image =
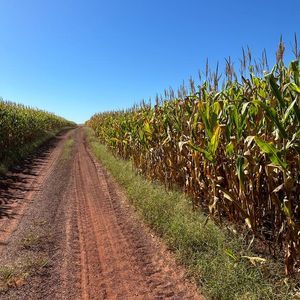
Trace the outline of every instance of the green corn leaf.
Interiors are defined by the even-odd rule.
[[[267,115],[276,125],[280,133],[283,138],[287,138],[288,136],[286,130],[285,130],[283,125],[280,121],[275,110],[271,107],[270,108],[267,104],[260,100],[256,100],[252,102],[258,104],[265,110],[265,111]]]
[[[152,132],[149,122],[145,122],[144,128],[144,132],[145,131],[147,135],[152,135]]]
[[[286,169],[288,165],[287,164],[285,161],[281,160],[281,159],[278,154],[279,151],[270,143],[266,142],[263,140],[257,137],[254,138],[254,139],[256,143],[263,152],[266,153],[274,165],[279,166],[284,169]]]
[[[284,100],[279,89],[274,76],[272,73],[271,73],[266,76],[270,84],[272,90],[275,96],[279,102],[281,107],[284,107],[285,105]]]
[[[231,142],[229,143],[228,143],[226,147],[226,151],[225,151],[227,155],[229,155],[230,156],[234,154],[234,146],[232,142]]]
[[[213,155],[214,155],[217,149],[220,139],[221,131],[221,127],[218,125],[215,130],[213,134],[212,138],[209,145],[210,151],[212,154]]]
[[[243,156],[239,155],[237,158],[236,165],[237,173],[240,183],[240,187],[243,187],[244,185],[244,160],[245,160]]]
[[[294,75],[294,80],[297,86],[299,86],[300,82],[300,67],[299,60],[295,60],[291,62],[291,67],[293,71]]]
[[[195,145],[193,145],[190,141],[188,144],[189,147],[198,152],[199,152],[203,153],[205,158],[210,161],[213,161],[213,157],[210,152],[206,151],[206,150],[199,147]]]
[[[298,122],[300,125],[300,111],[299,107],[297,103],[295,103],[294,106],[294,111]]]
[[[292,111],[297,100],[296,98],[289,106],[286,111],[284,115],[283,122],[283,123],[287,123],[286,122],[291,112]]]
[[[290,88],[297,93],[300,94],[300,87],[294,83],[293,82],[289,84]]]

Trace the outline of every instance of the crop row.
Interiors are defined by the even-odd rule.
[[[185,95],[184,90],[176,98],[171,90],[169,101],[158,102],[154,106],[146,104],[128,110],[95,114],[87,123],[103,143],[109,146],[113,153],[125,159],[131,159],[138,171],[152,180],[158,180],[165,183],[168,187],[178,186],[191,196],[196,206],[200,206],[216,220],[228,220],[246,227],[252,235],[270,247],[273,254],[284,253],[286,274],[291,274],[300,270],[300,104],[300,77],[299,56],[286,67],[279,51],[284,49],[281,43],[277,55],[277,62],[272,70],[263,76],[248,61],[247,76],[242,74],[239,81],[228,63],[226,70],[227,80],[222,89],[218,90],[216,76],[200,85],[197,92],[192,82],[189,95]]]
[[[65,127],[72,126],[75,124],[66,120],[51,113],[17,104],[9,102],[6,102],[0,99],[0,163],[14,156],[21,151],[22,148],[35,142],[47,135]]]

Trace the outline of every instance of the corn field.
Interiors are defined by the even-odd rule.
[[[299,54],[296,46],[296,59],[287,66],[283,61],[284,46],[281,40],[277,54],[277,62],[271,71],[263,75],[262,71],[267,65],[267,59],[265,55],[259,64],[253,63],[250,50],[243,52],[240,78],[236,74],[230,59],[226,61],[226,79],[221,89],[218,88],[219,80],[218,68],[215,72],[206,71],[206,80],[196,89],[193,80],[188,93],[183,86],[178,92],[178,96],[171,90],[164,93],[168,100],[156,101],[156,105],[142,104],[129,110],[95,114],[87,123],[95,132],[101,142],[107,145],[115,154],[124,159],[131,159],[138,171],[151,180],[158,180],[170,187],[179,185],[193,200],[195,206],[200,206],[217,221],[228,220],[244,226],[259,240],[264,241],[274,255],[284,254],[286,275],[300,271],[300,103],[300,77]]]
[[[25,146],[35,142],[39,139],[43,138],[46,134],[60,129],[67,126],[73,126],[74,124],[62,118],[50,113],[10,102],[6,102],[0,99],[0,163],[12,157]]]

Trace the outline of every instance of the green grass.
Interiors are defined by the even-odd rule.
[[[71,137],[69,137],[66,142],[65,142],[63,151],[61,157],[61,159],[62,161],[66,161],[70,159],[72,150],[73,148],[74,143],[74,139]]]
[[[22,247],[22,248],[29,249],[33,248],[39,245],[42,240],[45,237],[38,235],[39,234],[33,232],[29,232],[21,241],[20,243]]]
[[[16,287],[21,283],[24,284],[29,275],[27,268],[26,266],[26,268],[22,265],[14,264],[16,265],[8,265],[0,266],[0,294],[5,293],[8,289]]]
[[[14,262],[14,264],[10,265],[6,265],[0,266],[0,294],[6,292],[12,288],[16,288],[22,285],[26,284],[30,277],[33,276],[45,268],[49,267],[49,259],[45,257],[27,257],[22,259],[24,260]]]
[[[246,246],[241,238],[219,227],[209,220],[202,213],[193,211],[190,200],[183,193],[176,191],[167,191],[162,185],[148,181],[135,173],[131,162],[117,159],[102,145],[95,138],[92,130],[87,129],[88,139],[89,144],[94,154],[103,164],[122,187],[141,217],[166,243],[170,249],[174,251],[179,262],[187,267],[188,273],[196,282],[201,292],[209,299],[292,299],[294,284],[292,280],[287,280],[282,273],[282,266],[275,262],[269,261],[252,263],[248,257],[257,256],[246,250]]]
[[[8,282],[12,278],[14,277],[16,272],[14,268],[10,266],[1,266],[0,269],[0,280],[6,282]]]

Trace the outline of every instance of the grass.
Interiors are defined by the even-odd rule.
[[[31,232],[25,236],[21,241],[21,246],[26,249],[34,248],[35,247],[39,245],[44,237],[41,236],[33,232]]]
[[[39,272],[43,269],[49,266],[50,262],[50,259],[46,257],[39,257],[35,258],[29,257],[25,260],[24,261],[22,267],[22,269],[26,271],[30,274],[35,274]]]
[[[73,148],[74,143],[74,139],[71,137],[69,137],[66,142],[65,142],[63,151],[61,157],[61,159],[62,161],[66,161],[70,159],[72,150]]]
[[[16,272],[15,268],[14,268],[10,266],[1,266],[0,269],[0,280],[7,283],[8,282],[15,276]]]
[[[15,267],[6,265],[4,266],[0,266],[0,293],[4,293],[10,288],[19,286],[23,284],[24,283],[27,276],[27,273],[20,273],[18,269]]]
[[[6,265],[0,266],[0,293],[5,293],[11,288],[18,287],[24,285],[27,281],[29,277],[39,272],[45,268],[49,265],[49,259],[42,257],[32,258],[34,257],[28,257],[19,262],[17,262],[13,265]]]
[[[102,145],[96,139],[91,129],[87,129],[88,139],[89,144],[94,154],[103,164],[122,187],[133,205],[142,218],[167,244],[171,250],[175,252],[179,262],[187,267],[188,273],[196,282],[201,292],[209,299],[293,299],[296,292],[294,282],[290,279],[285,278],[282,273],[282,266],[270,260],[264,261],[257,259],[255,254],[249,252],[242,238],[219,227],[212,222],[203,214],[192,209],[191,201],[183,193],[176,191],[167,191],[162,185],[145,180],[134,171],[131,162],[117,159]]]
[[[6,265],[0,266],[0,292],[6,292],[8,289],[20,286],[26,284],[29,277],[39,272],[43,269],[48,267],[50,260],[46,257],[29,257],[29,256],[22,259],[22,260],[11,265]]]

